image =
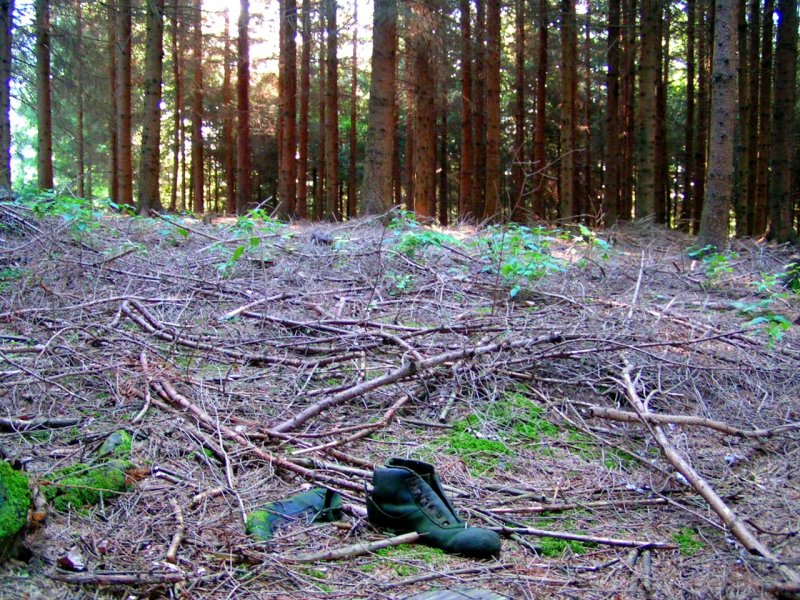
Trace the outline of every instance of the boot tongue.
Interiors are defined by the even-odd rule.
[[[395,457],[393,457],[386,460],[385,465],[388,467],[396,467],[408,469],[424,477],[429,477],[433,475],[434,471],[433,465],[420,461]]]

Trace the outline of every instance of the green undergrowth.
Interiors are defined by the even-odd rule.
[[[376,551],[375,555],[382,559],[382,563],[387,565],[400,577],[408,577],[420,573],[420,568],[415,562],[421,563],[427,567],[435,566],[447,560],[447,555],[440,549],[418,544],[401,544],[401,545],[385,548]],[[376,567],[375,563],[369,563],[361,566],[361,571],[372,572]]]
[[[693,556],[703,549],[705,545],[700,538],[696,531],[692,528],[688,527],[684,527],[672,535],[672,538],[678,546],[680,554],[688,557]]]
[[[460,457],[473,475],[488,473],[505,466],[513,457],[516,447],[524,447],[526,451],[549,457],[566,451],[587,461],[601,460],[610,469],[619,469],[631,463],[634,458],[619,450],[599,446],[591,437],[572,427],[561,426],[546,418],[546,409],[529,399],[530,390],[525,386],[517,386],[483,408],[475,411],[453,424],[453,430],[447,435],[439,438],[431,444],[433,451],[441,451]]]

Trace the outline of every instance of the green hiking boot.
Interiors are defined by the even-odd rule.
[[[325,488],[314,488],[284,500],[271,503],[259,509],[248,515],[246,525],[246,532],[253,535],[261,541],[268,541],[277,530],[294,522],[310,523],[315,522],[328,522],[340,519],[342,514],[342,497],[337,493]]]
[[[479,558],[486,558],[498,555],[500,551],[500,537],[490,530],[467,526],[447,499],[432,465],[418,461],[393,458],[387,461],[386,466],[374,469],[372,495],[367,497],[368,520],[376,527],[389,528],[399,532],[416,532],[425,534],[421,541],[450,553]]]

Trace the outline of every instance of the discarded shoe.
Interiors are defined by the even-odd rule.
[[[398,532],[416,532],[425,534],[421,541],[428,545],[440,548],[446,552],[477,558],[487,558],[500,554],[500,538],[494,531],[467,526],[447,499],[432,465],[418,461],[396,458],[392,458],[386,461],[386,466],[374,469],[372,495],[367,497],[368,519],[373,526],[392,529]]]
[[[270,540],[277,530],[294,522],[328,522],[340,519],[342,512],[342,503],[341,496],[337,493],[325,488],[314,488],[284,500],[271,503],[259,509],[247,516],[246,531],[262,541]]]

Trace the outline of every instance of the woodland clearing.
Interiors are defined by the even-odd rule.
[[[421,227],[405,212],[384,226],[377,219],[325,224],[280,224],[258,213],[208,224],[189,217],[132,218],[80,210],[41,218],[19,204],[0,204],[0,451],[40,485],[59,467],[84,462],[110,434],[122,430],[132,435],[130,490],[93,506],[54,511],[26,537],[33,557],[0,565],[0,597],[402,598],[427,589],[457,585],[487,588],[514,598],[754,598],[798,594],[800,507],[800,324],[800,294],[786,281],[793,248],[735,239],[730,253],[689,252],[693,237],[647,224],[623,225],[599,234],[584,228],[464,227],[442,230]],[[363,490],[374,467],[393,455],[433,462],[455,504],[473,525],[504,528],[503,554],[497,561],[471,561],[418,545],[397,546],[327,561],[302,556],[388,538],[365,522]],[[284,498],[312,485],[328,485],[344,494],[346,515],[342,522],[291,526],[266,545],[245,535],[243,516],[268,502]],[[693,472],[734,517],[730,528],[700,494]],[[83,558],[85,570],[71,573],[56,564],[71,549]],[[753,535],[774,558],[747,551],[735,528]],[[680,462],[691,465],[689,475],[676,473]]]

